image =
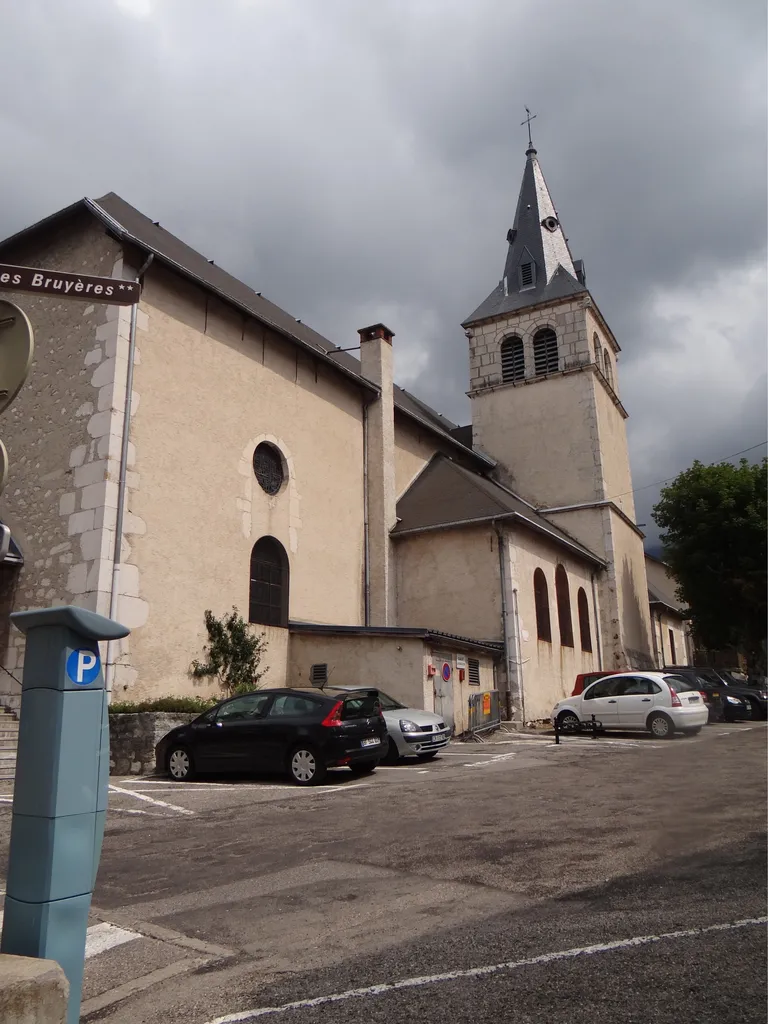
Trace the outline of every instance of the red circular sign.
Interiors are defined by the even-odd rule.
[[[445,682],[450,681],[452,671],[450,663],[444,662],[442,666],[441,672],[442,678]]]

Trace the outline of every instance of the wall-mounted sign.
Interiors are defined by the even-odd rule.
[[[97,277],[53,270],[30,268],[20,266],[0,264],[0,289],[4,290],[52,295],[63,298],[107,302],[111,304],[132,305],[140,299],[141,287],[138,281],[126,281],[108,277]]]
[[[457,654],[455,660],[457,670],[466,669],[467,665],[467,661],[465,655]]]
[[[443,662],[441,670],[441,675],[442,679],[446,682],[450,681],[452,673],[452,668],[450,662]]]

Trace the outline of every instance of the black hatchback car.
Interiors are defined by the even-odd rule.
[[[347,766],[357,775],[373,772],[385,753],[387,731],[377,696],[371,693],[351,693],[347,696],[328,695],[316,690],[283,688],[255,691],[223,701],[190,723],[173,729],[156,746],[156,767],[178,781],[190,780],[197,774],[220,773],[273,772],[288,775],[298,785],[307,786],[322,782],[329,768]]]
[[[750,720],[753,715],[752,704],[739,689],[727,684],[711,670],[680,666],[663,670],[684,679],[701,693],[707,704],[710,715],[710,721],[722,721],[729,722]]]

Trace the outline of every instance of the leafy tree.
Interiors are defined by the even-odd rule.
[[[678,582],[678,598],[690,608],[694,634],[709,649],[734,647],[746,656],[749,673],[765,674],[766,646],[767,527],[766,494],[768,479],[768,459],[753,465],[743,458],[737,466],[727,463],[705,465],[697,461],[663,490],[651,514],[663,532],[664,558]]]
[[[255,634],[250,626],[234,606],[232,611],[219,619],[209,609],[204,612],[205,624],[209,639],[203,650],[207,659],[204,663],[196,659],[192,662],[190,673],[193,678],[215,677],[226,694],[230,696],[251,691],[257,689],[265,671],[258,671],[262,656],[266,650],[267,642],[263,634]]]

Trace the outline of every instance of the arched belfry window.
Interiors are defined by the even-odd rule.
[[[534,371],[537,376],[557,372],[559,368],[557,336],[552,328],[547,327],[541,329],[536,332],[533,339]]]
[[[612,388],[613,386],[613,371],[610,356],[607,349],[604,349],[604,373],[607,381]]]
[[[249,622],[277,626],[288,627],[289,573],[288,557],[284,548],[274,537],[263,537],[254,544],[250,560]]]
[[[534,572],[533,580],[537,631],[537,639],[552,643],[548,588],[546,578],[541,568],[537,568]]]
[[[556,598],[561,646],[574,647],[569,586],[566,570],[562,564],[558,564],[555,573],[555,582]]]
[[[525,379],[525,360],[523,340],[515,336],[503,340],[500,347],[502,375],[502,382],[505,383]]]
[[[593,333],[594,360],[599,369],[602,369],[602,352],[599,339],[597,333]]]
[[[589,610],[587,598],[584,588],[579,588],[577,598],[577,603],[579,623],[581,647],[583,652],[593,652],[589,616]]]

